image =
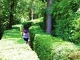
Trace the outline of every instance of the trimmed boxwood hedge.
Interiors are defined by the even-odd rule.
[[[21,24],[15,24],[17,25],[14,25],[13,24],[12,29],[19,29],[17,30],[22,31],[23,25]]]
[[[27,26],[26,25],[29,27],[33,25],[37,25],[35,24],[41,25],[43,21],[43,17],[36,19],[27,21],[22,23],[23,26]]]
[[[69,54],[75,52],[77,49],[77,47],[72,43],[64,41],[63,40],[59,38],[53,37],[52,36],[43,34],[44,35],[38,34],[36,34],[34,40],[35,45],[34,43],[35,46],[34,49],[37,53],[38,54],[40,59],[43,60],[66,60],[70,59],[68,58]]]
[[[43,31],[40,27],[39,25],[33,25],[35,26],[31,26],[30,29],[30,33],[33,50],[34,49],[38,55],[40,59],[41,60],[69,60],[69,55],[72,53],[77,51],[78,50],[76,46],[75,44],[74,46],[74,44],[70,42],[64,41],[61,39],[56,37],[52,37],[52,36],[48,34],[43,32]]]
[[[31,42],[30,40],[31,47],[33,50],[33,43],[35,34],[38,34],[43,33],[43,32],[39,25],[34,25],[29,28],[30,32],[30,38]]]
[[[25,21],[27,22],[23,22],[22,25],[24,26],[28,25],[26,26],[30,27],[32,23],[32,21]]]
[[[40,59],[41,60],[68,60],[72,59],[75,60],[72,58],[74,58],[72,54],[76,52],[77,50],[78,52],[78,48],[77,48],[75,44],[74,46],[74,44],[70,42],[64,41],[60,38],[56,37],[54,37],[46,33],[42,30],[40,26],[41,22],[42,21],[35,20],[31,22],[27,22],[28,24],[26,25],[30,25],[30,29],[29,27],[30,33],[30,38],[31,48],[36,51],[36,52],[38,55]],[[78,59],[80,59],[79,54],[76,55],[78,55]],[[23,24],[24,25],[27,23]]]

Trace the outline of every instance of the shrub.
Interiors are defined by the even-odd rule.
[[[30,32],[30,34],[31,46],[33,49],[33,43],[35,34],[39,34],[42,33],[42,30],[39,25],[34,25],[29,28]]]
[[[13,29],[9,30],[5,30],[2,38],[2,41],[0,41],[0,60],[35,60],[39,60],[35,52],[31,50],[31,49],[28,44],[25,44],[25,42],[21,36],[20,31],[19,31],[16,29]],[[35,59],[33,59],[33,58],[34,58]]]
[[[71,30],[72,34],[70,35],[72,35],[70,39],[71,41],[77,44],[79,44],[80,42],[80,18],[79,18],[75,20],[74,20],[72,25],[73,25],[74,28]]]
[[[3,34],[5,29],[6,29],[7,23],[8,22],[4,20],[0,20],[0,41],[1,39]]]
[[[41,25],[43,22],[43,17],[37,19],[31,20],[32,22],[32,24],[37,24]]]
[[[80,32],[78,31],[78,32],[74,32],[74,33],[72,31],[74,27],[73,26],[72,24],[73,24],[74,20],[76,20],[78,16],[76,12],[77,12],[78,8],[80,7],[79,2],[80,2],[79,0],[70,0],[70,1],[67,1],[67,0],[60,0],[60,1],[58,1],[56,0],[56,1],[55,0],[53,6],[52,5],[53,27],[54,27],[54,29],[52,33],[53,34],[53,36],[56,36],[64,39],[63,40],[73,41],[72,42],[78,43],[80,39],[79,39],[79,34]],[[77,38],[75,38],[75,35],[74,38],[70,38],[73,37],[73,34],[75,34],[77,36]],[[76,31],[75,29],[74,31]],[[78,25],[78,24],[75,24]],[[66,12],[68,12],[66,13]],[[80,16],[80,15],[79,15]],[[73,34],[72,33],[73,33]],[[74,39],[74,40],[73,40]]]
[[[41,60],[69,60],[68,57],[68,55],[72,52],[73,52],[77,50],[76,46],[72,43],[61,40],[63,39],[53,37],[47,34],[36,34],[34,40],[35,45],[34,43],[35,47],[34,48],[38,55],[40,59]]]
[[[17,29],[21,32],[23,28],[23,25],[21,24],[17,24],[12,26],[13,29]]]
[[[63,40],[59,38],[53,37],[52,36],[48,34],[43,32],[43,31],[40,27],[39,25],[33,25],[35,26],[31,26],[30,29],[30,33],[32,45],[32,47],[36,52],[38,55],[40,59],[41,60],[69,60],[68,55],[69,57],[69,54],[75,51],[77,51],[77,47],[72,43],[64,41]]]
[[[43,21],[43,17],[36,19],[27,21],[22,23],[23,26],[28,26],[28,28],[33,25],[41,25]]]
[[[21,23],[23,24],[21,25],[26,26],[30,27],[32,23],[32,21],[28,21],[26,22]]]
[[[80,60],[80,51],[76,51],[76,52],[70,54],[69,57],[70,60]]]

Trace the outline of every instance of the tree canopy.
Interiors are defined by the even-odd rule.
[[[0,34],[2,34],[6,28],[7,29],[8,29],[12,27],[12,25],[16,24],[20,24],[27,21],[36,19],[41,17],[45,18],[42,20],[44,21],[41,25],[42,28],[48,33],[52,34],[54,36],[60,37],[67,40],[77,43],[79,42],[80,36],[80,22],[79,24],[80,20],[80,0],[53,0],[55,1],[51,0],[0,0],[0,31],[1,29]]]

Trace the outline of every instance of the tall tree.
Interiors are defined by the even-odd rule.
[[[52,28],[52,18],[50,13],[52,2],[52,0],[47,0],[47,9],[46,22],[46,32],[50,34],[51,34]]]
[[[10,15],[9,26],[8,28],[11,29],[12,27],[12,23],[14,18],[13,17],[14,5],[14,0],[11,0],[10,7]]]

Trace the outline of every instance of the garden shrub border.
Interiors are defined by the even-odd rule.
[[[38,56],[39,56],[40,60],[59,60],[59,59],[65,60],[65,59],[68,60],[69,58],[68,57],[70,53],[76,52],[75,51],[77,51],[77,48],[76,45],[74,45],[73,43],[68,42],[64,41],[61,39],[60,38],[53,37],[50,35],[46,33],[42,32],[39,31],[40,29],[38,30],[38,28],[36,28],[36,26],[34,26],[35,28],[33,29],[33,28],[31,28],[31,27],[34,27],[32,26],[30,27],[30,31],[31,33],[30,33],[31,37],[34,37],[32,39],[33,40],[33,50],[35,50],[37,52]],[[32,29],[32,30],[31,30]]]
[[[33,51],[34,49],[37,53],[40,59],[41,60],[59,60],[60,59],[65,60],[69,60],[68,55],[69,57],[69,54],[77,51],[79,49],[75,46],[77,45],[74,45],[74,44],[70,42],[64,41],[60,38],[54,37],[44,32],[43,31],[40,27],[39,25],[33,25],[35,26],[31,26],[30,29],[30,34],[31,38],[33,45],[32,43]]]
[[[38,56],[40,59],[41,60],[69,60],[70,53],[71,54],[75,52],[79,50],[78,49],[75,44],[72,43],[67,41],[63,41],[61,38],[55,37],[52,36],[46,33],[41,29],[40,24],[42,22],[38,21],[35,20],[35,21],[27,22],[30,23],[31,27],[30,25],[29,31],[30,29],[30,33],[31,47],[34,51],[35,50],[38,55]],[[34,22],[36,21],[36,23]]]

